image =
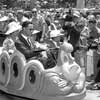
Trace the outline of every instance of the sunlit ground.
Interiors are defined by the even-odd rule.
[[[87,91],[86,97],[82,100],[100,100],[100,90],[98,91],[89,91],[91,90]]]
[[[96,91],[93,91],[87,90],[86,97],[83,99],[81,100],[100,100],[100,90]],[[13,97],[0,92],[0,100],[27,100],[29,99],[25,99]]]

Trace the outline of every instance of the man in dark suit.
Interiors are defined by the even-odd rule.
[[[32,37],[33,26],[31,22],[25,21],[27,22],[23,22],[22,26],[22,30],[20,32],[18,36],[18,39],[15,43],[16,49],[18,50],[23,54],[25,54],[23,55],[27,58],[26,59],[32,58],[32,57],[40,55],[40,52],[39,51],[35,51],[34,49],[35,48],[31,46],[33,46],[31,42],[33,42],[29,39]]]

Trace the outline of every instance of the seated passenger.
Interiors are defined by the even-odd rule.
[[[54,30],[50,32],[50,37],[52,41],[56,48],[60,48],[58,47],[60,46],[62,42],[61,41],[61,36],[63,36],[65,35],[59,32],[61,31],[57,30]]]
[[[3,50],[5,50],[11,54],[16,50],[14,43],[17,39],[18,35],[19,31],[20,33],[21,27],[22,26],[20,26],[15,22],[11,22],[8,24],[8,28],[5,34],[6,37],[4,41],[3,42]]]
[[[16,48],[23,54],[24,54],[25,58],[28,59],[33,57],[36,56],[40,55],[40,52],[35,51],[33,47],[31,39],[33,30],[33,26],[31,22],[27,21],[25,22],[23,22],[22,27],[22,29],[19,34],[18,39],[15,43]]]
[[[47,57],[48,57],[46,61],[45,67],[46,69],[51,68],[53,68],[57,63],[58,54],[59,48],[61,44],[60,39],[62,38],[60,37],[64,35],[59,32],[61,31],[54,30],[50,33],[50,37],[51,39],[46,41],[47,45],[48,45],[49,49],[47,52]]]
[[[16,41],[19,33],[20,32],[22,27],[20,26],[22,25],[20,25],[13,20],[11,20],[11,23],[10,21],[7,27],[8,28],[6,32],[5,33],[6,36],[9,37],[14,41]]]

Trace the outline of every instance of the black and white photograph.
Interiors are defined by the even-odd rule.
[[[100,100],[100,0],[0,0],[0,100]]]

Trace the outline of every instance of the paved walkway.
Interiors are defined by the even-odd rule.
[[[100,100],[100,90],[98,91],[87,91],[86,96],[83,100]],[[11,96],[0,93],[0,100],[24,100],[26,99],[15,98],[11,97]]]
[[[100,90],[98,91],[87,91],[86,96],[84,99],[85,100],[100,100]]]

